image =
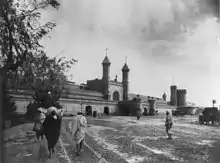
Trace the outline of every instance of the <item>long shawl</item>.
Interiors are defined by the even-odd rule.
[[[85,117],[81,115],[77,115],[73,120],[72,123],[73,127],[72,128],[72,135],[74,139],[75,139],[77,144],[79,144],[85,137],[85,132],[87,121]]]

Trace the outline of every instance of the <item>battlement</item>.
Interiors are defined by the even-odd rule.
[[[178,89],[177,91],[178,93],[182,93],[186,94],[187,92],[187,90],[185,89]]]
[[[177,86],[175,85],[171,85],[170,87],[173,91],[173,89],[177,89]]]

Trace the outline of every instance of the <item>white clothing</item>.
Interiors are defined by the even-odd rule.
[[[76,141],[77,145],[78,144],[85,138],[85,134],[86,130],[87,122],[86,118],[82,115],[77,115],[73,120],[72,125],[74,125],[72,129],[72,135]]]

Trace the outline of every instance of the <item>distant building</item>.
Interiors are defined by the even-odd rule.
[[[129,93],[129,74],[130,70],[126,62],[121,69],[122,73],[122,81],[118,81],[117,75],[114,80],[110,80],[110,67],[111,63],[109,59],[106,55],[102,63],[102,67],[103,71],[101,79],[88,80],[86,84],[82,84],[78,85],[74,82],[66,81],[60,100],[60,104],[61,103],[65,112],[71,112],[75,114],[79,111],[88,112],[90,115],[95,108],[100,114],[104,114],[131,115],[136,114],[136,109],[141,109],[143,114],[145,109],[149,109],[149,107],[169,109],[174,107],[167,104],[166,100],[164,93],[164,99],[155,97],[139,95]],[[14,98],[18,107],[18,111],[22,112],[26,112],[26,107],[32,99],[33,92],[29,88],[23,84],[18,86],[10,90],[10,93]],[[172,97],[172,99],[176,99],[176,95]],[[184,99],[182,102],[180,99],[179,103],[184,103]],[[180,93],[179,95],[182,99],[182,94]],[[181,92],[185,91],[180,91]]]

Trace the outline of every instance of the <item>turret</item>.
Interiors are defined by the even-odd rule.
[[[177,92],[177,106],[186,106],[187,104],[187,98],[186,100],[187,90],[185,89],[178,89]]]
[[[170,104],[176,106],[177,104],[177,86],[175,85],[173,85],[170,87],[171,91],[170,100]]]
[[[129,84],[128,77],[129,71],[130,71],[126,62],[125,63],[122,69],[122,76],[123,90],[123,100],[128,100],[128,92]]]
[[[111,64],[107,56],[107,48],[106,51],[106,55],[102,63],[103,69],[103,75],[102,79],[103,83],[103,93],[106,99],[109,99],[109,86],[110,66]]]

